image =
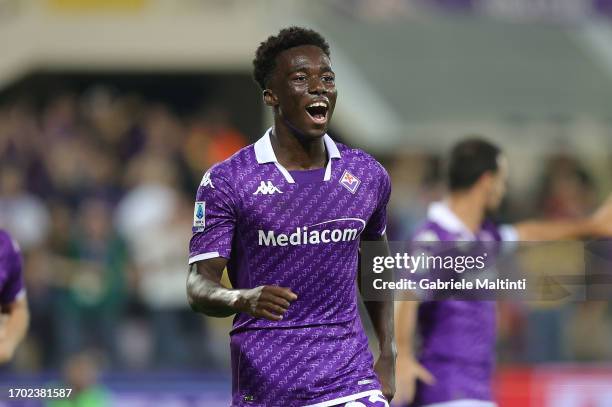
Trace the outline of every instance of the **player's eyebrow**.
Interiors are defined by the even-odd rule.
[[[301,65],[296,66],[289,70],[288,74],[292,74],[296,72],[303,71],[308,71],[310,66],[308,65],[303,64]]]
[[[296,72],[303,71],[309,71],[312,67],[311,65],[303,64],[296,66],[289,70],[288,74],[292,74]],[[319,70],[319,72],[330,72],[334,73],[330,65],[323,65]]]

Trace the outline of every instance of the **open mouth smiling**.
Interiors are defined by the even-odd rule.
[[[327,120],[327,116],[329,109],[327,101],[318,101],[310,104],[306,107],[306,111],[310,117],[314,122],[318,124],[324,124]]]

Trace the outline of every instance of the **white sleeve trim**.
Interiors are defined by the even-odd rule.
[[[14,297],[13,299],[6,303],[2,303],[2,305],[6,305],[11,304],[26,297],[26,289],[24,288],[22,288]]]
[[[518,232],[514,226],[508,224],[504,224],[499,227],[499,231],[502,241],[507,242],[514,242],[518,241],[519,237]]]
[[[26,297],[26,289],[24,288],[22,288],[17,294],[15,297],[15,300],[19,300]]]
[[[211,259],[212,258],[221,257],[219,253],[217,251],[213,252],[209,252],[200,254],[189,258],[188,264],[190,265],[196,262],[203,260]]]
[[[502,247],[501,250],[503,254],[510,254],[516,251],[518,247],[519,234],[516,228],[512,225],[508,224],[504,224],[499,227],[499,233],[502,241],[501,243]]]

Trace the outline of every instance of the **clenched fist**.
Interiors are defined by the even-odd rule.
[[[282,320],[284,315],[292,302],[298,299],[296,294],[292,292],[290,288],[266,285],[246,290],[241,290],[235,304],[235,308],[242,312],[257,318],[263,318],[274,321],[278,321]]]

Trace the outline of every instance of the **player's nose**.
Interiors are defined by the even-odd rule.
[[[312,94],[318,95],[327,93],[327,89],[325,87],[321,78],[315,78],[317,77],[310,79],[309,86],[309,93]]]

